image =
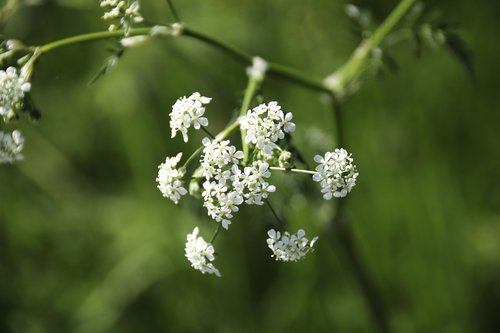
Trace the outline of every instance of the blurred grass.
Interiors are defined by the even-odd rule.
[[[193,151],[203,136],[194,132],[189,144],[169,139],[168,114],[176,98],[197,91],[214,98],[207,111],[212,132],[222,128],[238,105],[245,82],[243,67],[195,40],[154,41],[127,53],[117,68],[90,88],[86,84],[106,56],[107,42],[67,47],[40,60],[33,81],[33,97],[44,118],[38,124],[18,123],[26,136],[25,161],[17,166],[1,166],[0,175],[0,332],[207,332],[261,332],[310,331],[367,332],[373,329],[358,287],[336,251],[332,251],[321,234],[316,251],[305,260],[293,265],[275,263],[265,245],[264,234],[274,217],[264,208],[244,207],[229,231],[217,240],[217,265],[224,275],[220,280],[191,270],[183,254],[185,235],[198,224],[207,238],[214,226],[198,202],[189,198],[177,207],[162,197],[155,187],[157,165],[168,155]],[[361,176],[348,204],[357,244],[390,309],[394,332],[497,332],[500,303],[500,215],[498,127],[500,123],[498,105],[498,4],[441,1],[437,6],[449,21],[458,22],[475,53],[476,81],[471,83],[456,62],[445,52],[427,53],[416,61],[407,47],[396,50],[402,70],[366,84],[346,106],[347,149],[353,152]],[[177,1],[179,14],[190,25],[263,57],[300,68],[322,78],[344,62],[357,43],[342,12],[343,3],[327,1],[217,1]],[[99,8],[83,2],[46,1],[40,5],[21,8],[7,20],[2,34],[37,44],[73,34],[104,29]],[[276,100],[295,115],[297,140],[308,158],[334,147],[333,118],[318,96],[282,81],[270,80],[263,87],[266,100]],[[318,189],[306,177],[274,175],[279,191],[270,199],[293,230],[302,227],[310,234],[319,233],[333,211],[332,202],[322,202]],[[165,21],[170,16],[163,1],[142,2],[145,16]],[[387,13],[395,2],[383,0],[372,5],[376,12]]]

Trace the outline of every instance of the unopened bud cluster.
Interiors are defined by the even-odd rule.
[[[16,117],[23,107],[25,94],[29,92],[31,88],[31,84],[27,80],[24,75],[20,75],[15,67],[9,67],[5,70],[0,70],[0,116],[3,116],[4,121],[8,121]]]
[[[6,133],[0,130],[0,164],[11,163],[22,160],[24,158],[21,152],[23,148],[24,144],[24,138],[19,130],[15,130],[11,133]]]
[[[131,28],[134,23],[139,23],[143,21],[143,18],[139,12],[140,6],[138,1],[122,0],[101,0],[100,5],[103,9],[107,10],[102,17],[105,21],[112,21],[108,28],[109,31],[114,31],[123,28],[126,36],[128,34]]]

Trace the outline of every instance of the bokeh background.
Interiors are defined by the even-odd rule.
[[[0,168],[0,332],[68,332],[89,333],[126,332],[375,332],[361,291],[343,258],[321,233],[334,209],[334,203],[322,201],[318,186],[307,178],[274,174],[272,181],[279,187],[271,202],[293,230],[300,228],[320,237],[315,252],[299,263],[275,263],[265,245],[265,232],[273,222],[273,215],[264,207],[244,207],[229,230],[216,240],[217,265],[223,278],[203,275],[191,269],[184,257],[185,235],[198,225],[207,239],[215,228],[198,200],[187,198],[177,206],[161,196],[155,185],[157,167],[165,158],[183,150],[185,156],[196,149],[203,135],[193,132],[188,144],[170,137],[167,114],[177,98],[195,91],[214,98],[207,111],[213,133],[222,129],[239,105],[246,82],[244,67],[218,51],[195,40],[184,38],[173,40],[156,40],[126,52],[116,69],[92,86],[86,84],[100,67],[113,44],[104,41],[67,47],[46,55],[36,66],[31,94],[43,117],[37,124],[22,121],[14,125],[26,135],[25,162]],[[500,3],[492,1],[445,0],[426,4],[448,22],[454,23],[473,51],[476,72],[473,79],[446,50],[426,51],[416,59],[410,44],[403,44],[392,50],[400,69],[367,81],[345,106],[347,149],[353,153],[361,177],[347,204],[357,249],[385,303],[393,332],[495,332],[500,330],[500,169],[498,72]],[[320,79],[344,63],[359,41],[344,13],[345,1],[261,0],[175,1],[182,19],[192,27],[234,44],[252,54],[301,69]],[[3,35],[37,45],[75,34],[107,29],[96,0],[64,0],[56,1],[26,1],[1,22]],[[311,162],[314,155],[336,148],[333,116],[319,94],[272,77],[264,84],[263,95],[266,100],[278,100],[284,109],[293,112],[297,127],[294,139]],[[142,14],[153,21],[172,22],[165,0],[142,0]],[[398,2],[386,0],[361,3],[382,19]]]

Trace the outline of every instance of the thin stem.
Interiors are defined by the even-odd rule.
[[[377,46],[383,41],[385,37],[396,25],[411,7],[416,0],[402,0],[393,10],[389,15],[384,21],[372,35],[370,39],[373,47]]]
[[[117,30],[115,31],[103,31],[84,34],[74,36],[62,39],[45,44],[39,47],[40,53],[44,54],[59,48],[76,44],[93,41],[105,39],[116,38],[124,37],[124,30]],[[130,30],[128,36],[146,35],[150,33],[152,28],[136,28]]]
[[[284,228],[284,224],[282,220],[280,218],[271,204],[268,198],[264,200],[265,201],[267,205],[270,209],[272,213],[276,219],[279,225],[283,230]]]
[[[261,80],[254,76],[250,76],[248,82],[242,104],[240,110],[240,116],[244,116],[248,110],[253,97]],[[243,163],[246,164],[249,158],[249,147],[245,140],[246,132],[245,130],[240,130],[241,134],[242,147],[244,155]]]
[[[211,139],[215,139],[215,136],[209,131],[205,127],[201,126],[200,127]]]
[[[244,63],[248,64],[252,62],[252,57],[236,47],[223,42],[215,38],[187,27],[184,27],[183,32],[184,36],[190,37],[203,42],[222,51],[237,60]]]
[[[353,239],[352,233],[346,212],[346,206],[347,200],[344,198],[336,201],[337,205],[335,212],[330,221],[328,235],[331,240],[330,244],[335,248],[335,244],[339,244],[344,252],[344,257],[359,285],[373,320],[379,332],[383,333],[387,333],[391,332],[385,306],[382,298],[376,286],[373,278],[369,273],[362,262]],[[332,108],[334,113],[338,145],[343,146],[345,143],[344,122],[341,102],[332,95]]]
[[[334,115],[336,125],[336,129],[337,145],[340,147],[344,147],[345,141],[344,143],[345,139],[344,122],[343,113],[340,100],[335,96],[333,94],[329,97],[331,97],[331,104]]]
[[[319,172],[309,170],[301,169],[297,169],[293,168],[289,169],[281,167],[272,167],[272,166],[268,168],[271,170],[273,170],[287,172],[287,173],[289,172],[305,174],[313,175],[318,173]]]
[[[172,1],[171,0],[167,0],[167,3],[173,17],[176,22],[181,22],[181,20],[174,6]]]
[[[204,146],[200,146],[192,153],[186,161],[183,166],[183,168],[187,168],[192,161],[203,151]],[[196,175],[194,175],[192,176],[197,178]]]
[[[239,121],[235,121],[214,137],[210,132],[203,127],[200,127],[205,130],[206,130],[206,133],[214,139],[218,140],[222,140],[227,137],[231,135],[239,126]],[[203,144],[202,146],[198,147],[189,157],[186,161],[183,166],[185,168],[199,155],[201,154],[204,148]],[[195,171],[195,174],[192,175],[196,178],[198,178]]]
[[[268,63],[268,73],[280,77],[309,89],[324,92],[329,92],[330,90],[324,87],[320,80],[308,77],[307,75],[299,71],[277,63]],[[78,35],[51,42],[40,46],[40,53],[44,54],[59,48],[75,44],[105,39],[116,38],[120,38],[124,36],[124,30],[119,30],[115,31],[102,31]],[[249,64],[253,61],[251,56],[237,48],[205,34],[194,30],[184,26],[181,36],[187,36],[202,42],[220,50],[237,60],[246,64]],[[128,36],[147,35],[152,31],[150,26],[145,28],[135,28],[130,30]]]
[[[310,89],[322,92],[329,92],[329,90],[323,86],[320,80],[308,77],[308,76],[296,70],[277,63],[268,62],[268,68],[267,73],[283,78],[289,81]],[[247,64],[252,62],[252,57],[248,54],[234,46],[225,43],[205,34],[186,27],[183,32],[184,35],[204,42],[226,53],[231,56],[236,60]]]
[[[213,245],[217,237],[217,236],[219,233],[221,227],[221,223],[218,223],[217,227],[209,243]]]

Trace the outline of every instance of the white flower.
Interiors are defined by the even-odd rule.
[[[108,11],[104,13],[103,18],[104,20],[115,21],[119,21],[118,26],[115,24],[110,24],[108,30],[111,31],[117,30],[119,28],[123,28],[126,36],[128,35],[133,23],[139,23],[143,21],[143,18],[139,12],[140,6],[138,1],[133,1],[131,4],[130,1],[120,0],[100,0],[100,7],[104,8]]]
[[[333,152],[327,152],[324,157],[319,155],[314,156],[314,160],[319,164],[316,168],[317,174],[313,175],[313,181],[320,182],[324,199],[329,200],[333,197],[345,197],[352,189],[356,183],[356,179],[358,175],[356,167],[353,163],[353,159],[344,148],[340,149],[337,149]]]
[[[276,191],[276,187],[274,185],[270,185],[265,179],[270,177],[269,164],[259,161],[253,166],[244,167],[243,172],[235,166],[233,168],[233,174],[231,178],[234,188],[237,189],[246,200],[244,201],[248,204],[262,205],[264,203],[262,200],[267,198],[269,194]]]
[[[244,139],[247,144],[252,144],[267,155],[272,155],[272,151],[277,147],[276,142],[285,137],[285,133],[292,133],[295,129],[295,124],[291,121],[293,117],[292,113],[284,113],[279,105],[274,101],[267,104],[262,104],[247,112],[246,116],[241,117],[240,120],[241,129],[246,132]]]
[[[198,227],[195,227],[192,233],[187,235],[187,240],[185,246],[185,255],[190,262],[193,268],[197,269],[203,273],[214,274],[219,277],[221,276],[219,270],[211,263],[215,258],[214,254],[215,252],[214,248],[212,244],[206,242],[202,237],[198,237],[199,230]]]
[[[0,131],[0,164],[11,163],[25,159],[21,153],[24,145],[24,138],[19,130],[14,130],[11,134]]]
[[[204,138],[202,142],[205,147],[201,161],[202,173],[206,180],[203,184],[203,188],[202,197],[209,216],[217,222],[221,223],[224,229],[228,229],[234,212],[239,210],[238,206],[243,203],[261,205],[268,195],[276,190],[275,186],[268,183],[265,179],[270,177],[269,165],[260,161],[251,166],[240,169],[238,164],[244,155],[242,151],[237,151],[235,147],[230,144],[229,140],[221,141],[216,139],[212,140]]]
[[[170,114],[170,123],[172,138],[176,135],[177,131],[182,133],[184,142],[188,142],[188,137],[187,133],[189,128],[192,126],[196,129],[200,129],[201,126],[207,126],[208,122],[207,118],[203,117],[205,110],[204,105],[209,104],[212,98],[201,96],[197,91],[187,98],[185,97],[179,98],[172,107],[172,111]]]
[[[218,139],[211,140],[206,137],[201,141],[204,146],[203,152],[203,156],[200,162],[202,167],[203,174],[207,179],[218,176],[220,177],[223,175],[222,168],[230,164],[237,164],[244,156],[243,152],[236,150],[235,146],[230,145],[230,140],[219,141]]]
[[[268,234],[269,238],[267,240],[268,247],[272,250],[273,254],[272,257],[275,257],[277,261],[282,261],[286,262],[291,261],[297,261],[305,256],[309,252],[313,250],[312,248],[319,237],[314,237],[310,242],[305,236],[305,232],[301,229],[295,234],[290,235],[287,231],[282,234],[274,229],[269,229]]]
[[[158,189],[162,192],[163,196],[168,198],[176,204],[178,203],[181,197],[187,193],[187,191],[183,186],[183,184],[181,180],[185,173],[185,171],[183,168],[179,169],[176,168],[177,163],[179,162],[182,156],[182,152],[173,157],[167,157],[164,163],[159,165],[159,171],[156,180],[158,183]]]
[[[25,94],[31,90],[31,84],[25,79],[24,75],[18,75],[17,69],[14,67],[9,67],[5,71],[0,69],[0,116],[7,120],[15,116],[16,112],[22,108],[23,101]]]
[[[263,79],[268,68],[268,64],[263,58],[257,57],[253,57],[252,60],[252,66],[247,68],[247,74],[250,78],[254,78],[258,80],[262,80]]]
[[[207,180],[203,184],[203,189],[202,196],[204,201],[204,205],[207,209],[209,216],[217,222],[221,223],[223,227],[227,230],[231,223],[232,213],[239,210],[238,206],[243,202],[243,199],[239,193],[228,189],[228,187],[218,182]]]

